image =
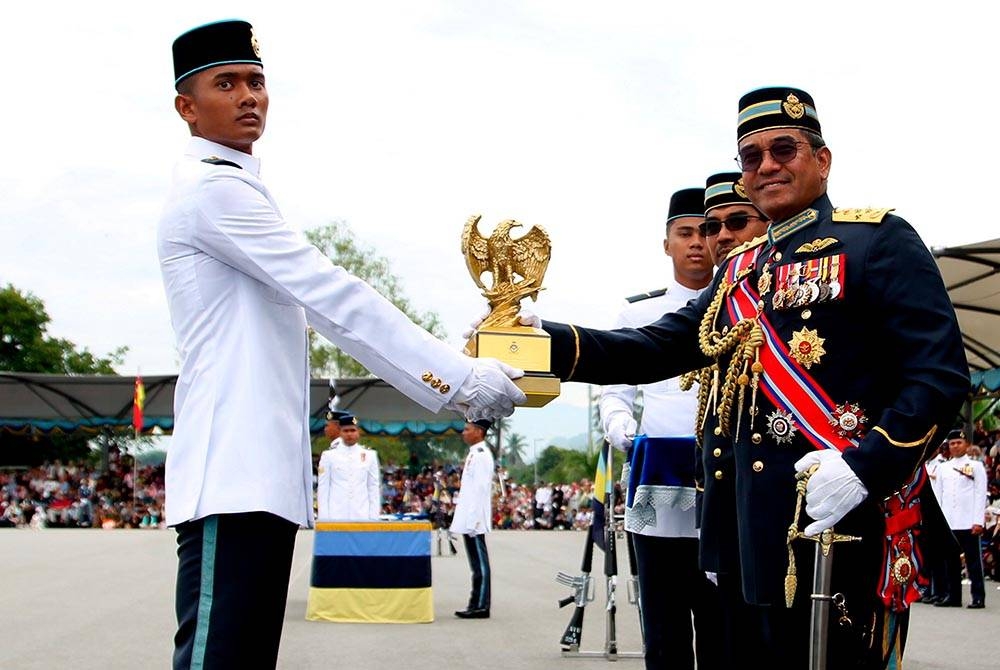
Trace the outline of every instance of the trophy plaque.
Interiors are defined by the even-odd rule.
[[[527,396],[526,407],[542,407],[560,394],[560,381],[551,372],[550,338],[544,330],[521,325],[518,320],[521,299],[528,297],[536,301],[551,254],[551,243],[548,234],[540,227],[534,226],[518,238],[510,237],[511,229],[523,226],[515,220],[506,220],[497,225],[489,237],[484,237],[477,227],[482,216],[474,215],[468,219],[463,229],[461,247],[470,274],[489,304],[490,312],[467,343],[464,350],[470,356],[495,358],[525,371],[525,376],[513,381]],[[483,276],[488,273],[493,286],[486,286]]]

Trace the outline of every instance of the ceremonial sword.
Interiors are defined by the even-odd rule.
[[[807,535],[798,529],[802,503],[804,499],[809,478],[820,466],[814,466],[804,472],[797,474],[796,479],[797,498],[794,518],[789,528],[787,539],[789,565],[785,581],[786,607],[792,607],[797,585],[797,574],[792,543],[795,539],[803,539],[816,542],[815,560],[812,593],[810,648],[809,670],[827,670],[828,632],[831,601],[836,603],[841,612],[840,621],[849,624],[850,620],[847,616],[842,594],[831,594],[831,586],[833,555],[833,546],[835,542],[861,541],[861,537],[836,534],[832,528],[826,529],[818,535]]]

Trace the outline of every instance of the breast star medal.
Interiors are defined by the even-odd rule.
[[[868,420],[863,411],[857,403],[851,403],[847,402],[836,406],[829,421],[830,425],[834,427],[834,432],[841,438],[851,438],[860,437]]]
[[[778,444],[787,444],[791,443],[795,433],[797,432],[793,415],[789,412],[785,412],[777,409],[766,416],[767,428],[767,432],[774,440]]]
[[[792,339],[788,343],[790,356],[807,369],[814,364],[819,363],[822,357],[826,352],[822,345],[826,339],[818,336],[817,331],[808,328],[804,328],[799,331],[793,333]]]

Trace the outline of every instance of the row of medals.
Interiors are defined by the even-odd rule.
[[[771,304],[775,312],[833,300],[839,297],[842,287],[835,274],[832,278],[824,272],[821,276],[800,282],[796,281],[804,275],[799,270],[800,264],[794,264],[787,269],[787,279],[782,286],[776,286],[771,296]],[[793,333],[792,340],[788,342],[790,356],[807,370],[819,363],[826,352],[823,346],[825,338],[819,337],[817,330],[805,327]],[[867,417],[859,404],[847,402],[835,406],[829,421],[840,438],[854,438],[860,436],[867,422]],[[766,417],[767,432],[777,444],[790,444],[798,429],[792,413],[776,409]],[[765,300],[773,284],[772,266],[775,261],[780,260],[780,252],[773,252],[764,265],[756,284],[761,300]],[[810,309],[802,309],[803,320],[811,317]]]

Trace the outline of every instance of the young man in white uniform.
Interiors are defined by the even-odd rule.
[[[463,355],[417,326],[375,290],[326,258],[284,219],[260,176],[260,163],[251,150],[264,131],[269,101],[257,36],[248,22],[232,20],[197,27],[174,41],[175,109],[193,136],[174,173],[174,183],[158,226],[158,253],[181,365],[175,396],[175,428],[166,466],[167,522],[179,532],[174,668],[272,667],[276,664],[296,530],[313,524],[312,461],[308,423],[309,387],[307,324],[378,376],[430,410],[455,409],[472,419],[505,416],[526,399],[509,379],[522,373],[494,360],[476,360]]]

